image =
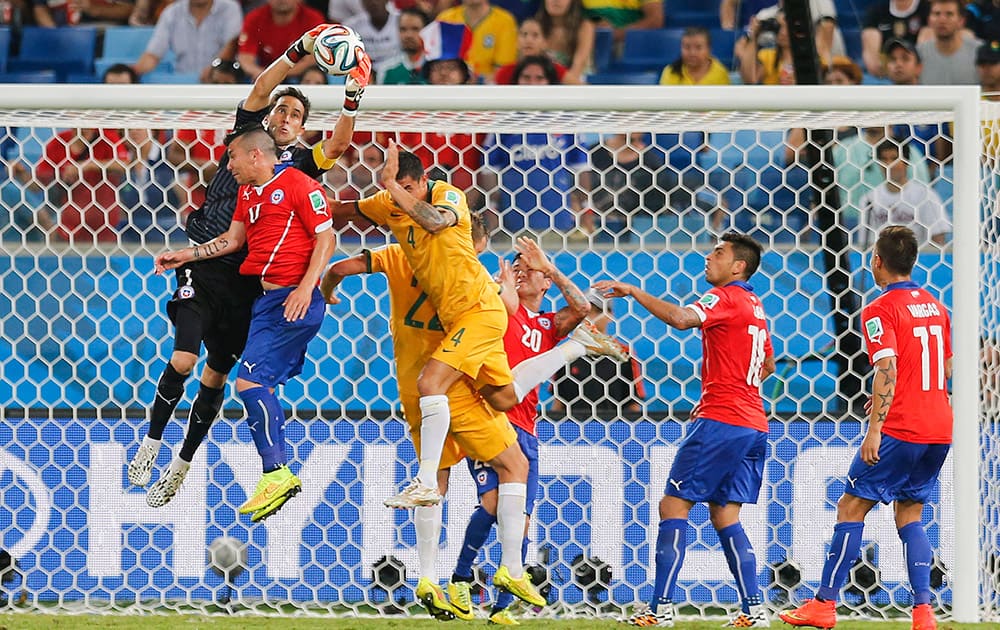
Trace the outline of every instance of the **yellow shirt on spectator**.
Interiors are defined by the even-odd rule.
[[[682,65],[680,74],[675,72],[672,65],[666,66],[661,75],[659,83],[662,85],[683,85],[687,86],[704,85],[730,85],[730,80],[729,73],[725,67],[713,56],[709,70],[701,79],[696,81],[691,77],[686,68]]]
[[[517,23],[513,15],[504,9],[494,6],[484,18],[475,24],[468,23],[464,6],[455,6],[441,12],[437,17],[438,21],[450,23],[466,24],[472,32],[473,36],[467,60],[474,74],[478,76],[492,76],[496,69],[502,66],[515,63],[517,59]]]

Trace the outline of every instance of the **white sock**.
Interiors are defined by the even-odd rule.
[[[522,482],[499,483],[498,492],[497,515],[498,538],[501,544],[501,564],[507,567],[512,578],[517,579],[523,577],[523,567],[521,555],[521,549],[524,533],[526,498],[526,484]]]
[[[427,486],[437,488],[437,474],[447,433],[450,426],[450,413],[447,395],[434,395],[421,397],[419,401],[421,413],[419,469],[417,475],[417,479]]]
[[[152,449],[154,453],[158,453],[161,445],[161,440],[157,440],[150,438],[147,434],[143,439],[142,445],[148,447]]]
[[[174,472],[186,472],[190,467],[190,462],[186,462],[178,456],[171,460],[168,471],[168,474]]]
[[[576,359],[586,355],[586,348],[577,341],[570,339],[564,343],[552,349],[533,357],[526,359],[512,368],[514,390],[519,401],[523,400],[526,395],[536,387],[549,379],[558,371]]]
[[[417,549],[420,568],[420,576],[428,579],[437,584],[436,566],[442,522],[442,503],[432,506],[423,506],[414,508],[414,521],[416,533]]]

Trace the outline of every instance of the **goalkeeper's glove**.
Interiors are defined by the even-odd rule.
[[[288,48],[283,57],[284,61],[290,66],[293,66],[305,56],[313,52],[316,38],[325,30],[334,24],[319,24],[305,33]]]
[[[345,96],[342,114],[352,117],[356,116],[364,90],[370,81],[372,69],[372,62],[370,56],[363,50],[359,48],[355,51],[357,58],[357,64],[350,72],[345,81]]]

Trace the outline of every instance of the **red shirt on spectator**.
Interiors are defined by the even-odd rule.
[[[42,185],[51,186],[49,198],[55,204],[58,214],[59,234],[63,239],[85,242],[117,240],[116,227],[123,217],[116,190],[123,180],[123,169],[112,165],[117,160],[125,163],[129,158],[128,150],[117,131],[92,129],[78,130],[71,129],[59,133],[46,144],[43,157],[36,169],[36,177]]]
[[[287,48],[305,32],[324,22],[325,18],[323,14],[299,2],[294,16],[289,23],[281,25],[276,24],[272,15],[271,8],[267,3],[251,11],[246,15],[239,38],[239,54],[254,54],[259,65],[266,67],[285,52]]]
[[[495,71],[494,78],[495,85],[515,85],[517,82],[514,76],[514,72],[518,63],[503,65]],[[567,70],[561,63],[553,62],[558,78],[561,83]]]

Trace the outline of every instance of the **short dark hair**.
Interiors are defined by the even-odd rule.
[[[139,77],[135,70],[129,65],[122,63],[117,63],[108,67],[102,75],[102,82],[106,82],[109,75],[114,74],[129,74],[130,83],[139,83]]]
[[[319,66],[314,64],[308,67],[303,71],[299,77],[299,81],[301,82],[305,76],[305,75],[310,73],[317,74],[317,73],[321,76],[323,80],[323,84],[329,84],[329,77],[327,73]]]
[[[910,152],[910,148],[908,143],[904,141],[900,141],[890,137],[883,140],[877,145],[875,155],[877,159],[881,159],[882,154],[887,151],[895,151],[899,157],[909,158]]]
[[[298,89],[294,87],[288,86],[277,92],[272,96],[269,109],[273,109],[279,99],[285,96],[289,96],[298,100],[302,103],[304,109],[302,121],[304,126],[308,118],[311,107],[311,103],[308,97]]]
[[[919,247],[915,233],[907,226],[891,225],[884,228],[880,231],[875,244],[875,252],[880,258],[887,269],[896,275],[909,276],[916,262]]]
[[[473,242],[489,236],[489,232],[482,214],[478,212],[472,212],[470,216],[471,226],[471,231]]]
[[[744,279],[748,279],[756,272],[759,267],[763,251],[763,246],[757,241],[748,235],[737,231],[729,231],[721,236],[721,241],[730,243],[733,251],[735,260],[744,261],[746,265]]]
[[[547,81],[550,85],[557,85],[561,84],[554,62],[547,55],[533,55],[522,58],[517,63],[512,74],[512,80],[514,84],[518,83],[522,72],[529,66],[535,65],[540,66]]]
[[[260,123],[256,122],[239,126],[224,138],[224,144],[228,147],[236,140],[242,138],[249,143],[251,148],[256,148],[274,155],[276,157],[279,151],[276,143],[273,137]]]
[[[420,158],[413,153],[406,151],[399,151],[398,162],[399,169],[395,179],[398,181],[406,177],[410,177],[416,180],[420,179],[425,174],[425,170]]]
[[[413,7],[408,7],[400,11],[400,16],[405,15],[411,15],[419,18],[424,26],[427,26],[431,20],[427,13],[417,8]]]

